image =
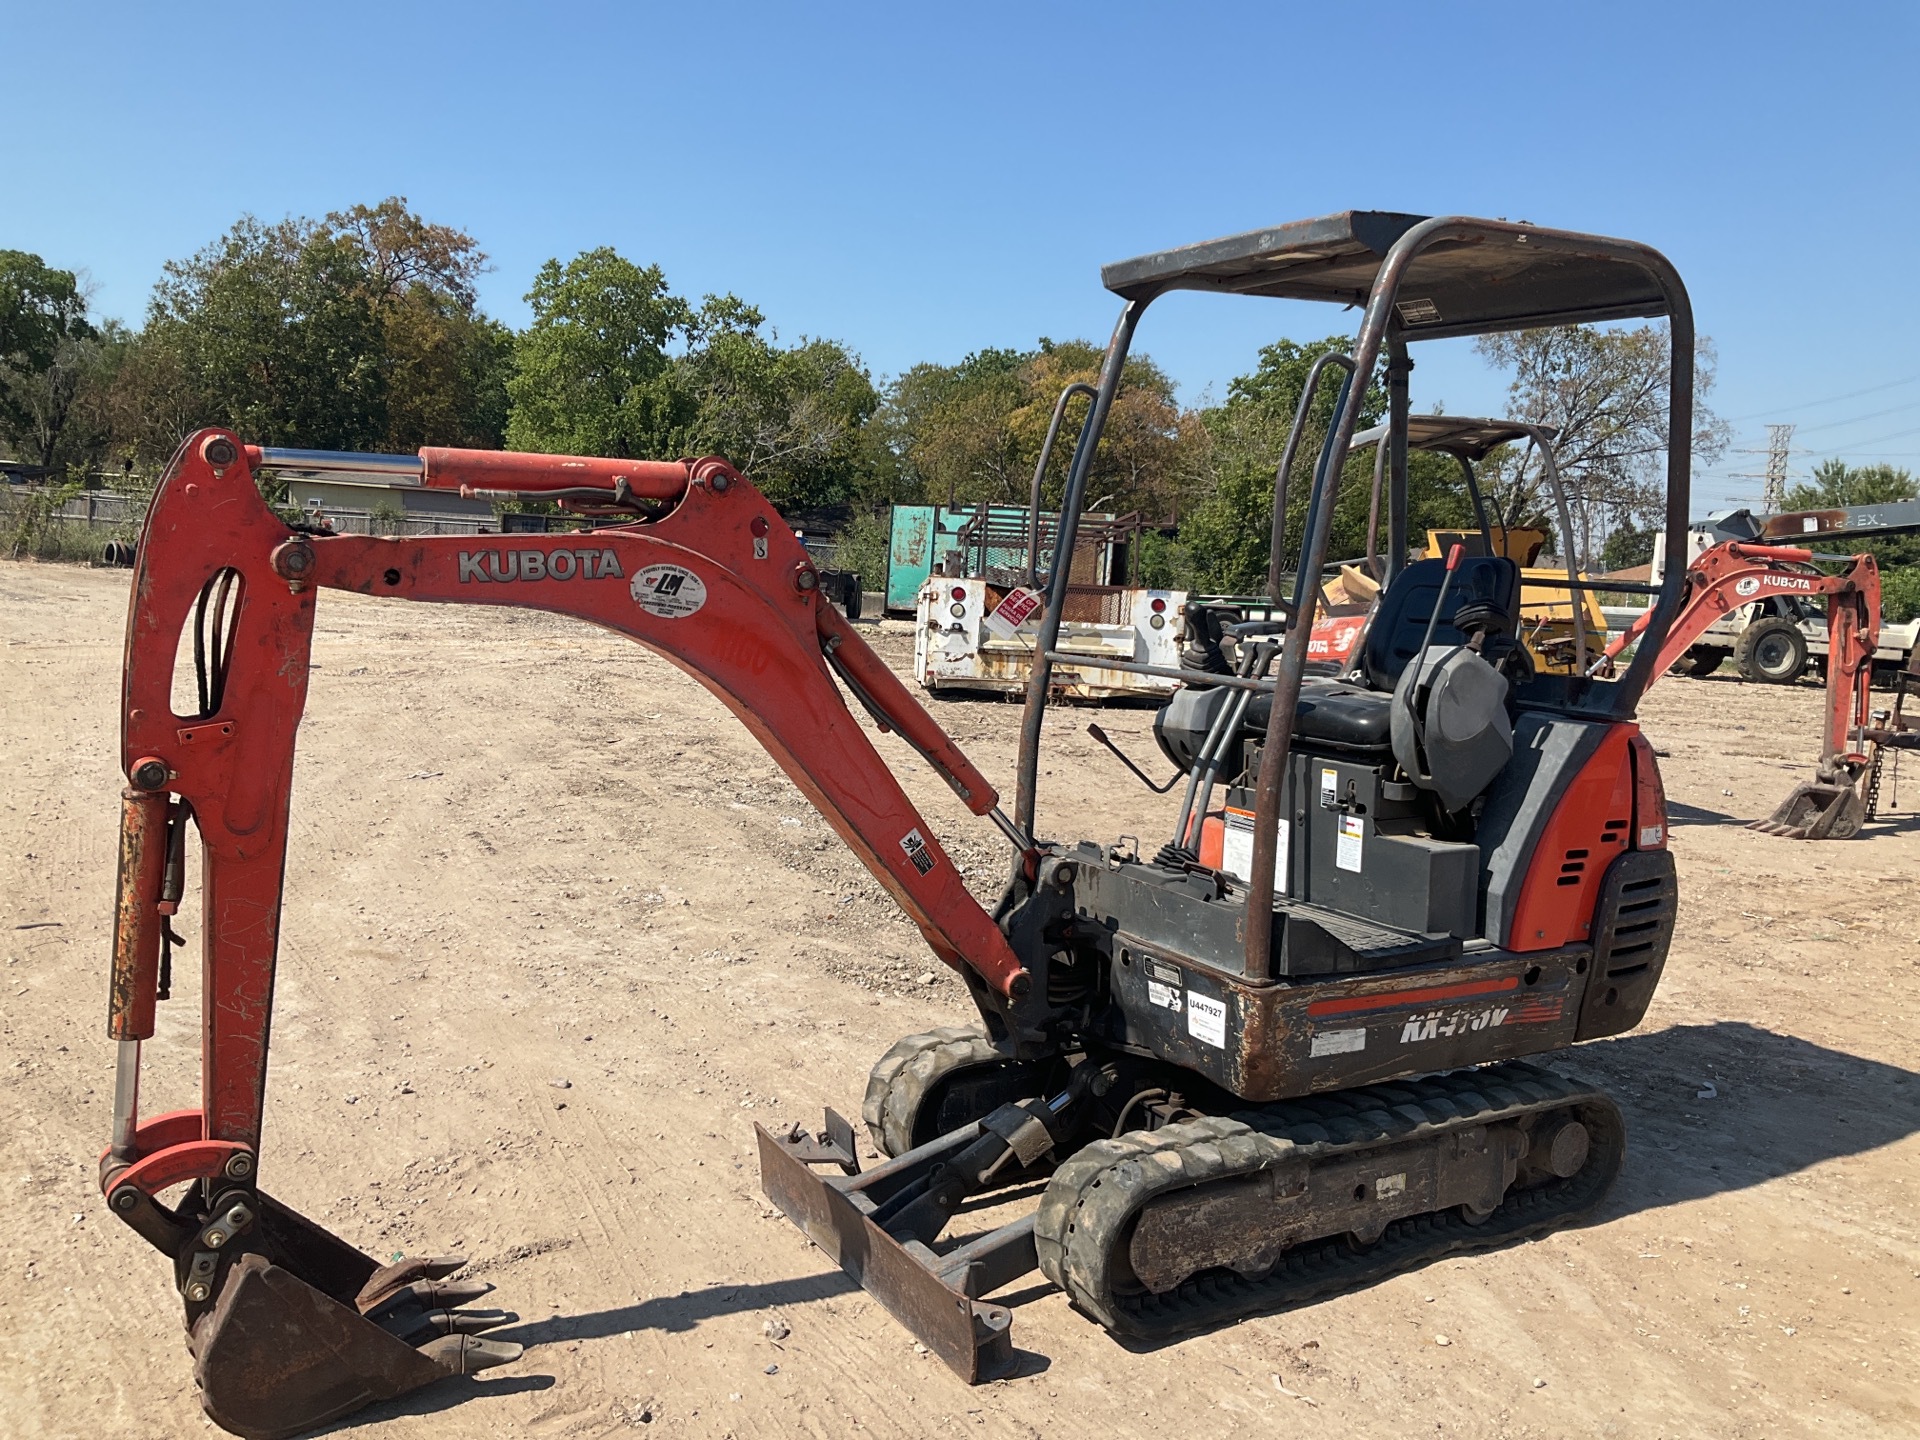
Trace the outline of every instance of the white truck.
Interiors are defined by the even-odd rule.
[[[1824,667],[1827,653],[1827,619],[1819,601],[1777,595],[1737,608],[1703,633],[1700,642],[1689,648],[1683,663],[1687,674],[1710,676],[1731,658],[1744,678],[1761,683],[1791,684],[1813,667]],[[1898,533],[1907,526],[1886,515],[1865,516],[1863,512],[1835,510],[1754,517],[1747,511],[1727,512],[1694,524],[1689,533],[1689,559],[1730,538],[1764,544],[1833,545],[1848,534]],[[1907,668],[1920,641],[1920,619],[1891,625],[1882,619],[1874,661],[1876,674]],[[1653,581],[1660,582],[1664,545],[1656,535],[1653,558]],[[1862,518],[1883,521],[1881,525],[1860,526]]]
[[[966,690],[1022,693],[1028,682],[1045,602],[1031,589],[999,586],[979,577],[946,577],[935,573],[924,582],[917,596],[914,674],[920,685],[933,692]],[[1067,695],[1091,699],[1164,698],[1180,683],[1174,679],[1111,669],[1102,662],[1114,660],[1178,670],[1186,600],[1184,590],[1071,585],[1056,648],[1074,659],[1054,664],[1054,683]]]

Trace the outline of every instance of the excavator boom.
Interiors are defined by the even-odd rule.
[[[230,433],[208,429],[185,442],[158,486],[140,543],[126,645],[121,734],[126,789],[108,1033],[121,1044],[114,1131],[100,1174],[112,1210],[175,1260],[208,1411],[237,1434],[291,1434],[380,1396],[504,1357],[510,1349],[461,1334],[433,1339],[447,1355],[412,1347],[419,1313],[445,1308],[416,1293],[395,1319],[394,1288],[440,1285],[440,1275],[395,1277],[256,1189],[295,739],[306,696],[316,596],[324,588],[417,601],[524,606],[579,617],[629,636],[696,677],[752,732],[989,1010],[1023,995],[1028,976],[842,698],[835,673],[878,721],[923,755],[974,814],[999,816],[996,792],[820,593],[806,551],[761,494],[723,461],[636,462],[436,449],[411,457],[332,457],[335,462],[399,469],[424,485],[553,497],[625,522],[576,533],[390,539],[314,532],[290,525],[260,498],[258,467],[316,460],[247,446]],[[139,1044],[154,1034],[154,1002],[165,990],[189,823],[203,842],[203,1106],[143,1120],[138,1111]],[[309,1345],[264,1355],[254,1342],[266,1311],[301,1330]],[[197,663],[194,694],[177,702],[175,667],[186,634]],[[336,1371],[359,1364],[365,1384],[341,1389]],[[196,1187],[175,1207],[161,1193],[186,1181]]]
[[[1654,675],[1663,675],[1680,661],[1713,624],[1745,605],[1778,597],[1795,601],[1824,597],[1828,632],[1827,703],[1822,751],[1815,780],[1798,785],[1767,819],[1752,827],[1791,839],[1852,838],[1866,818],[1866,802],[1856,785],[1870,763],[1864,750],[1870,717],[1872,666],[1878,639],[1881,603],[1877,564],[1871,553],[1854,554],[1843,571],[1831,575],[1813,568],[1814,552],[1798,547],[1728,541],[1702,552],[1687,568],[1682,606],[1659,649]],[[1653,610],[1615,636],[1593,668],[1602,670],[1640,639]]]

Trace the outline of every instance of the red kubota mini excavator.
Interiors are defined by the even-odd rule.
[[[513,1360],[519,1347],[479,1337],[506,1315],[460,1309],[488,1287],[453,1280],[454,1259],[379,1264],[263,1190],[262,1117],[294,749],[320,592],[544,608],[626,633],[702,681],[755,735],[969,985],[982,1024],[904,1038],[874,1068],[863,1113],[886,1162],[862,1172],[850,1124],[759,1133],[764,1189],[830,1255],[962,1376],[980,1379],[1011,1358],[1011,1313],[991,1296],[1035,1268],[1116,1334],[1154,1339],[1354,1286],[1452,1251],[1500,1244],[1591,1213],[1622,1163],[1623,1120],[1608,1096],[1522,1060],[1635,1026],[1653,995],[1671,939],[1677,899],[1659,775],[1632,716],[1682,597],[1694,340],[1686,291],[1666,259],[1643,245],[1504,222],[1351,211],[1144,257],[1103,272],[1124,305],[1070,466],[1055,553],[1069,557],[1096,450],[1141,314],[1168,291],[1199,290],[1365,306],[1352,349],[1320,357],[1302,402],[1337,375],[1336,418],[1319,448],[1295,580],[1283,576],[1284,508],[1275,507],[1270,620],[1234,626],[1230,673],[1188,671],[1154,728],[1188,783],[1163,846],[1043,838],[1035,823],[1039,744],[1071,566],[1055,564],[1026,702],[1013,813],[820,593],[806,552],[764,498],[724,461],[646,462],[429,449],[412,458],[277,452],[216,429],[189,437],[159,483],[137,551],[123,690],[124,814],[109,1019],[120,1048],[113,1133],[100,1167],[107,1206],[171,1261],[207,1413],[245,1437],[287,1436],[440,1377]],[[1498,554],[1409,561],[1406,440],[1413,341],[1657,315],[1670,325],[1667,569],[1635,659],[1617,677],[1539,673],[1515,657],[1519,569]],[[390,469],[401,483],[543,497],[615,524],[571,534],[393,539],[303,531],[262,503],[255,472],[276,465]],[[1310,677],[1304,667],[1338,487],[1370,378],[1383,368],[1389,401],[1386,575],[1355,675]],[[167,985],[190,829],[202,845],[203,1094],[198,1108],[142,1117],[139,1054]],[[1009,881],[993,912],[982,909],[849,710],[842,687],[1011,842]],[[983,1235],[949,1235],[966,1201],[1017,1182],[1045,1183],[1037,1209]],[[177,701],[171,683],[185,635],[198,669],[197,693]]]
[[[1915,748],[1915,735],[1898,725],[1886,726],[1871,708],[1871,683],[1881,615],[1881,593],[1876,560],[1868,552],[1845,557],[1842,570],[1832,574],[1816,568],[1814,552],[1799,547],[1728,541],[1704,551],[1687,567],[1682,608],[1657,649],[1655,676],[1676,666],[1712,625],[1741,606],[1779,596],[1824,600],[1828,630],[1825,673],[1828,701],[1821,756],[1814,781],[1800,783],[1768,818],[1749,827],[1793,839],[1847,839],[1856,837],[1872,813],[1881,763],[1887,749]],[[1650,613],[1615,636],[1595,665],[1596,670],[1608,669],[1628,647],[1643,641]]]

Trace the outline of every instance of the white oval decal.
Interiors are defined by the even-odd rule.
[[[681,566],[669,564],[658,564],[644,567],[632,579],[630,589],[634,600],[644,610],[659,617],[671,619],[685,618],[700,610],[707,600],[707,588],[699,576]]]

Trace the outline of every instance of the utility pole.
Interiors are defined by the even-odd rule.
[[[1777,513],[1784,509],[1791,439],[1795,427],[1791,424],[1768,424],[1768,445],[1763,496],[1763,510],[1768,513]]]

